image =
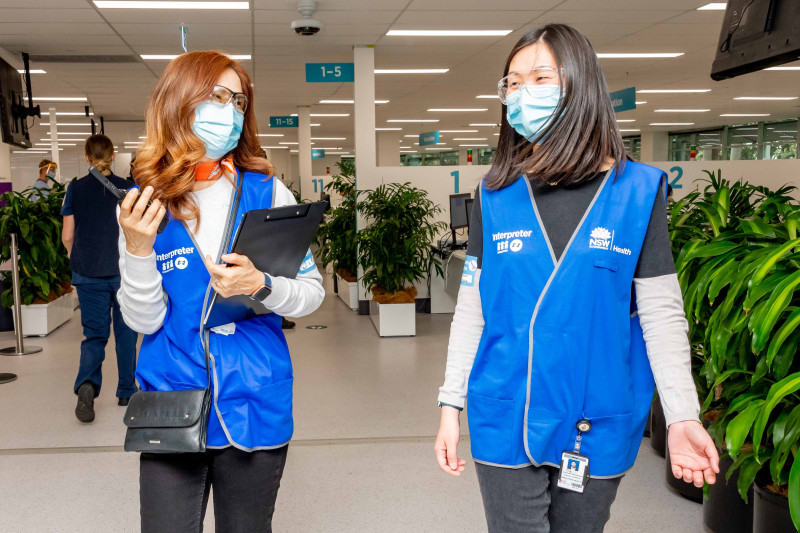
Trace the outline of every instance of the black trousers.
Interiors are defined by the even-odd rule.
[[[476,471],[483,500],[489,533],[602,533],[605,523],[610,519],[610,510],[622,477],[607,479],[590,479],[582,494],[557,487],[558,469],[550,466],[530,466],[518,469],[510,469],[476,463]]]
[[[216,533],[272,533],[271,523],[277,495],[287,456],[288,445],[274,450],[244,452],[233,447],[194,454],[160,454],[142,453],[140,459],[140,485],[141,531],[145,533],[191,533],[202,532],[205,512],[209,497],[209,490],[212,485]]]

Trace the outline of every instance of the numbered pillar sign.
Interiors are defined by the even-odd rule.
[[[680,189],[684,186],[679,183],[683,175],[683,171],[682,167],[678,166],[673,166],[675,167],[670,168],[670,173],[675,173],[674,179],[670,181],[670,185],[671,185],[673,189]]]
[[[459,193],[459,171],[453,171],[449,174],[454,178],[454,193],[457,194]]]
[[[318,178],[320,179],[314,179],[312,180],[314,185],[314,193],[320,194],[319,193],[323,192],[324,188],[323,178]]]

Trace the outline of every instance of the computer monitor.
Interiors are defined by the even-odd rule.
[[[467,217],[468,227],[469,229],[469,224],[471,221],[472,208],[474,200],[474,199],[470,198],[465,200],[465,205],[467,213]]]
[[[472,197],[468,192],[463,194],[456,194],[450,195],[450,226],[452,230],[468,227],[469,223],[469,218],[466,203],[466,201]]]

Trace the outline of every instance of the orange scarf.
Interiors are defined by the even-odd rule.
[[[232,174],[236,174],[234,163],[232,157],[228,157],[218,161],[211,161],[199,163],[196,168],[195,177],[195,181],[213,181],[220,177],[225,170]]]

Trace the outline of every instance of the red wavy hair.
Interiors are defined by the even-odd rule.
[[[212,90],[226,69],[231,69],[237,74],[249,103],[244,116],[243,130],[237,146],[231,153],[237,169],[271,175],[273,168],[261,154],[253,102],[253,92],[249,76],[238,62],[217,51],[186,52],[171,61],[158,81],[148,103],[146,114],[146,139],[137,153],[133,170],[134,179],[141,188],[152,185],[156,197],[160,199],[175,218],[182,220],[197,219],[199,228],[199,209],[189,195],[195,183],[195,167],[205,155],[205,145],[192,130],[195,108],[209,98]]]

